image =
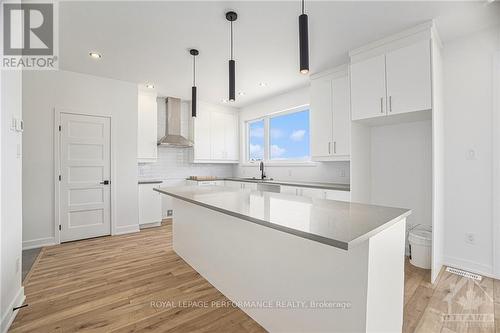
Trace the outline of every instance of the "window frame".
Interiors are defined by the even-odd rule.
[[[260,121],[264,121],[264,154],[262,162],[268,165],[277,165],[281,166],[290,165],[312,166],[316,164],[312,161],[310,153],[311,153],[310,126],[310,104],[306,104],[288,109],[267,114],[262,116],[250,119],[244,121],[245,131],[245,139],[244,146],[245,156],[243,164],[250,165],[258,164],[262,161],[253,161],[249,159],[250,128],[250,124]],[[270,122],[271,118],[304,111],[309,111],[309,159],[270,159]]]

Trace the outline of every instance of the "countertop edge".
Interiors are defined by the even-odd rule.
[[[289,228],[258,219],[242,214],[238,213],[218,207],[207,204],[194,200],[162,190],[161,188],[155,188],[153,190],[193,204],[194,204],[228,215],[241,219],[266,227],[279,231],[294,235],[302,238],[307,239],[338,248],[344,250],[348,250],[348,243],[316,235],[311,234],[294,229]]]
[[[186,180],[202,182],[205,181],[232,181],[236,182],[259,183],[275,185],[292,186],[296,187],[315,188],[329,190],[345,191],[350,192],[350,185],[347,184],[329,185],[319,183],[314,185],[314,182],[309,183],[305,182],[300,182],[296,183],[292,181],[288,181],[270,180],[262,181],[258,179],[228,178],[221,178],[209,180],[202,180],[186,179]]]

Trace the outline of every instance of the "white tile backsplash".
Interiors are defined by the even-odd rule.
[[[206,164],[192,163],[193,148],[174,148],[158,147],[158,160],[154,163],[140,163],[138,166],[138,178],[143,179],[158,179],[166,181],[177,180],[182,180],[192,175],[207,176],[229,177],[233,176],[233,166],[230,164]]]

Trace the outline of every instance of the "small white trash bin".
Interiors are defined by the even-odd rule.
[[[408,239],[410,246],[410,263],[415,266],[426,269],[431,269],[431,258],[432,238],[432,234],[430,226],[417,225],[411,230],[410,230]]]

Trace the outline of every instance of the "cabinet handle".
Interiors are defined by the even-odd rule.
[[[331,154],[331,142],[328,142],[328,154]]]
[[[380,105],[381,113],[384,113],[383,108],[383,97],[381,97],[380,100]]]
[[[392,96],[389,96],[389,112],[392,112]]]
[[[336,141],[334,141],[334,154],[336,154]]]

